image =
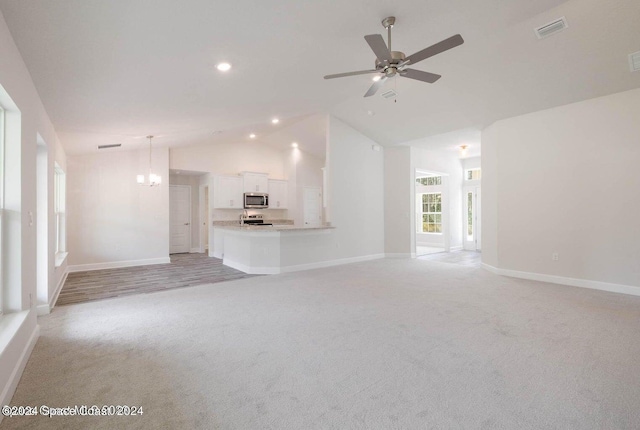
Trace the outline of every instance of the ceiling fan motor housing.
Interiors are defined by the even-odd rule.
[[[397,65],[404,61],[405,57],[406,57],[404,53],[399,51],[391,51],[391,61],[390,65]],[[376,69],[380,69],[381,71],[387,66],[388,66],[385,61],[381,61],[377,58],[375,61],[375,67]]]

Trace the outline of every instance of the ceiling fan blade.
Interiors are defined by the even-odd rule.
[[[421,61],[438,54],[458,46],[464,43],[462,36],[458,34],[422,50],[415,53],[406,58],[405,60],[409,60],[411,65],[413,65]]]
[[[399,72],[402,77],[404,77],[421,81],[429,83],[433,83],[440,79],[441,75],[431,73],[413,69],[406,69]]]
[[[373,84],[365,94],[364,97],[369,97],[375,94],[382,86],[385,81],[386,81],[387,77],[385,76],[379,80],[373,83]]]
[[[366,70],[362,71],[359,71],[343,73],[324,76],[324,79],[331,79],[350,76],[351,76],[374,73],[380,72],[380,70]]]
[[[391,62],[391,56],[388,48],[383,38],[380,34],[375,34],[363,36],[376,56],[378,60],[383,61]]]

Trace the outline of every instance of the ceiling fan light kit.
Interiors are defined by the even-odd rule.
[[[391,47],[391,30],[395,23],[395,17],[387,17],[382,20],[383,27],[387,29],[388,37],[388,44],[380,34],[366,35],[364,38],[376,56],[375,69],[343,73],[324,76],[324,79],[332,79],[342,77],[376,73],[380,78],[374,82],[363,97],[369,97],[375,94],[383,85],[388,78],[399,76],[424,82],[433,83],[440,79],[441,75],[408,68],[407,67],[465,43],[463,38],[458,34],[451,37],[406,57],[404,53],[399,51],[393,51]]]

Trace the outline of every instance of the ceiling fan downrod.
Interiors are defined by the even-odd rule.
[[[394,23],[395,25],[395,17],[391,16],[392,17],[387,17],[382,20],[382,23],[383,27],[387,29],[388,33],[388,46],[389,52],[392,52],[391,41],[391,28],[392,30]]]

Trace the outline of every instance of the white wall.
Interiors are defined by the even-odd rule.
[[[335,257],[340,258],[371,255],[383,255],[384,248],[384,150],[374,151],[375,142],[331,115],[329,119],[327,138],[328,142],[327,163],[329,178],[328,200],[330,221],[336,228],[334,233]]]
[[[443,205],[446,205],[447,214],[444,213],[445,209],[443,207],[443,217],[447,216],[449,231],[448,229],[449,246],[453,249],[459,248],[463,246],[462,205],[462,196],[463,174],[462,164],[458,154],[455,152],[437,149],[433,150],[415,147],[411,147],[411,170],[412,174],[417,169],[433,172],[442,173],[447,175],[443,180],[443,186],[446,186],[447,196],[447,202],[445,202],[443,196]],[[426,243],[431,243],[442,246],[445,244],[445,237],[440,237],[438,241],[430,241],[427,235],[416,234],[416,241]],[[415,210],[412,210],[412,226],[416,225]],[[413,183],[415,189],[415,175],[412,184]]]
[[[148,151],[119,151],[70,156],[67,160],[68,169],[67,176],[68,204],[67,208],[69,260],[70,270],[83,270],[102,267],[114,267],[135,262],[142,264],[168,262],[169,248],[169,192],[168,149],[156,147],[153,151],[152,170],[162,176],[163,184],[158,187],[142,186],[136,183],[136,176],[149,171]]]
[[[243,171],[268,173],[270,179],[287,179],[284,174],[282,152],[260,142],[240,142],[232,143],[201,145],[196,145],[172,148],[169,157],[170,169],[206,172],[221,175],[236,175]]]
[[[470,157],[462,159],[462,163],[464,171],[465,170],[470,169],[481,168],[481,157],[477,156],[479,157]]]
[[[8,176],[5,186],[6,229],[5,236],[11,243],[2,252],[5,271],[3,280],[8,290],[4,296],[5,314],[0,319],[0,404],[8,404],[38,335],[36,315],[36,241],[37,198],[36,179],[37,137],[39,133],[48,148],[48,189],[52,190],[53,174],[53,160],[60,160],[59,164],[64,167],[64,155],[55,132],[31,79],[28,71],[5,23],[4,18],[0,13],[0,103],[9,109],[8,116],[18,121],[17,128],[8,131],[6,153],[6,172]],[[53,228],[53,206],[47,209],[51,216],[49,231]],[[54,259],[51,250],[48,260],[53,264]],[[35,221],[30,225],[30,212]]]
[[[409,257],[416,252],[412,246],[412,236],[414,228],[411,222],[413,191],[411,168],[411,152],[409,147],[384,148],[384,196],[385,202],[384,211],[385,233],[385,252],[388,256]]]
[[[640,160],[640,88],[496,122],[485,130],[482,135],[483,239],[483,262],[497,268],[530,273],[640,287],[640,242],[638,238],[638,226],[640,178],[638,167]],[[553,252],[558,252],[559,261],[551,261]]]

